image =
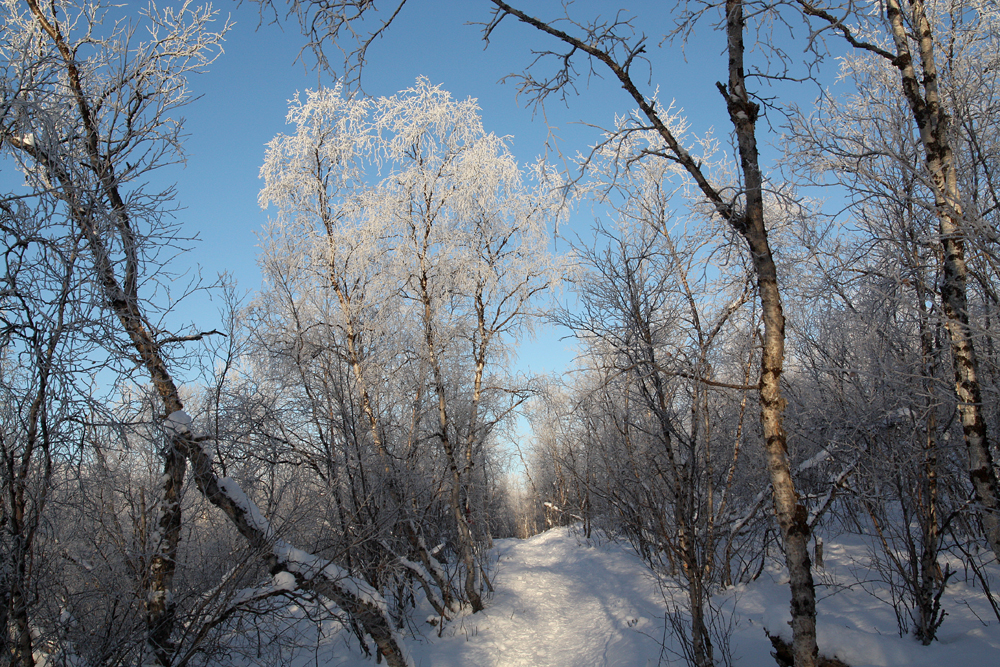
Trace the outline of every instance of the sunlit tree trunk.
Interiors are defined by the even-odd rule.
[[[949,128],[949,117],[940,97],[933,31],[923,0],[910,0],[910,21],[906,21],[899,0],[887,0],[886,13],[898,55],[894,62],[900,73],[903,90],[913,114],[924,150],[925,163],[932,181],[939,226],[943,274],[940,291],[949,337],[954,370],[954,387],[968,455],[969,475],[982,510],[981,517],[990,549],[1000,559],[1000,503],[998,499],[998,482],[989,445],[978,372],[978,361],[969,323],[967,290],[968,272],[965,256],[964,218]],[[910,46],[910,29],[913,33],[922,72],[918,76]]]
[[[421,302],[425,344],[437,399],[438,432],[437,436],[443,450],[450,479],[449,504],[454,519],[458,542],[459,556],[465,569],[464,588],[466,597],[474,612],[481,611],[484,607],[476,582],[476,564],[473,538],[462,500],[464,469],[452,438],[453,427],[448,410],[447,390],[440,355],[438,337],[434,324],[434,312],[430,290],[427,261],[427,246],[423,244],[420,258],[419,295]]]
[[[760,107],[750,99],[745,85],[743,32],[744,28],[743,4],[741,0],[726,0],[726,16],[729,62],[729,81],[727,87],[719,86],[725,96],[730,118],[736,130],[746,200],[744,217],[730,221],[746,240],[755,269],[764,330],[760,377],[760,403],[767,464],[772,484],[775,514],[780,528],[790,580],[793,647],[796,667],[813,667],[817,659],[815,593],[808,550],[810,534],[806,511],[797,494],[788,458],[787,439],[783,424],[785,404],[780,383],[784,359],[785,323],[775,265],[764,221],[763,180],[760,169],[755,127]]]

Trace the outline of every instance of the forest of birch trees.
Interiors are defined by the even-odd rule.
[[[792,622],[788,650],[796,667],[817,665],[815,574],[825,536],[849,531],[869,536],[871,568],[890,588],[899,632],[931,645],[947,613],[940,596],[954,573],[941,557],[959,558],[980,587],[1000,586],[984,568],[1000,556],[1000,334],[1000,8],[991,0],[680,0],[631,13],[595,3],[469,3],[469,21],[488,44],[518,34],[541,42],[510,75],[522,105],[564,104],[599,129],[576,158],[523,162],[483,123],[478,105],[423,77],[395,95],[369,98],[358,85],[370,51],[393,36],[400,11],[433,11],[430,1],[259,0],[261,17],[302,32],[303,55],[337,83],[297,95],[261,157],[260,290],[247,294],[229,281],[188,283],[184,252],[196,235],[177,215],[178,192],[160,184],[159,169],[183,161],[190,74],[213,68],[229,27],[223,11],[195,2],[116,6],[84,0],[4,0],[0,5],[0,167],[23,183],[0,194],[0,661],[16,666],[219,665],[241,652],[258,660],[295,643],[288,606],[343,624],[374,661],[407,666],[402,635],[439,632],[457,617],[486,608],[497,572],[488,555],[494,538],[527,537],[557,524],[627,542],[655,574],[677,581],[686,595],[674,622],[691,666],[723,665],[726,636],[712,593],[756,579],[772,560],[787,568]],[[686,99],[653,64],[701,39],[717,45],[726,66],[706,73],[729,124],[713,130],[678,112]],[[563,376],[530,376],[518,370],[517,349],[541,325],[556,327],[577,346],[574,366]],[[613,82],[621,97],[615,122],[586,116],[590,77]],[[177,331],[186,296],[208,291],[222,308]]]

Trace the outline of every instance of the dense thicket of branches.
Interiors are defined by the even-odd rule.
[[[297,619],[338,623],[394,667],[409,664],[399,635],[427,631],[412,612],[426,603],[436,628],[487,605],[493,575],[486,554],[493,538],[567,523],[628,541],[653,571],[685,591],[672,618],[689,664],[705,667],[730,660],[712,593],[758,577],[770,558],[790,569],[795,664],[810,667],[817,659],[811,542],[818,560],[823,535],[847,529],[869,535],[872,570],[889,585],[900,631],[931,644],[946,616],[940,595],[953,575],[943,556],[957,557],[988,588],[982,564],[1000,553],[996,434],[1000,428],[999,166],[1000,11],[986,0],[679,3],[662,49],[712,24],[727,48],[717,87],[732,125],[729,145],[698,133],[633,72],[651,47],[635,16],[568,5],[539,14],[493,0],[481,28],[495,40],[501,23],[539,32],[551,45],[518,80],[532,102],[572,98],[580,72],[603,73],[623,86],[622,113],[569,175],[515,161],[506,141],[483,128],[474,100],[461,101],[422,78],[397,95],[372,100],[349,90],[375,41],[401,12],[374,17],[372,2],[293,2],[289,6],[321,56],[332,41],[348,55],[345,83],[303,94],[290,105],[289,129],[266,147],[260,203],[273,213],[259,255],[266,285],[243,303],[224,285],[224,324],[169,332],[171,269],[164,262],[187,234],[171,216],[173,191],[150,191],[150,171],[183,158],[178,109],[188,102],[185,75],[211,65],[225,29],[206,8],[131,11],[79,2],[4,1],[0,7],[0,147],[27,187],[0,195],[0,656],[14,664],[217,664],[243,654],[274,663],[303,643]],[[511,369],[515,347],[542,317],[558,324],[578,341],[578,364],[562,378],[522,378]],[[785,107],[767,84],[800,76],[842,76],[811,108]],[[571,203],[595,217],[561,258],[548,252],[554,222]],[[507,479],[504,439],[519,411],[528,414],[534,437],[521,445],[526,484]],[[774,25],[806,26],[808,60],[796,61],[766,36]],[[764,112],[782,134],[781,172],[768,174],[758,151]],[[573,292],[563,305],[543,312],[541,297],[567,277]],[[797,194],[804,186],[828,185],[839,212]],[[840,55],[835,73],[818,56]]]
[[[785,375],[789,452],[809,509],[808,526],[822,531],[848,529],[872,535],[872,566],[891,586],[900,634],[910,632],[927,645],[945,618],[939,596],[953,573],[940,564],[945,551],[979,568],[971,553],[993,543],[996,491],[994,462],[996,311],[995,161],[982,149],[995,141],[995,51],[996,7],[970,2],[909,3],[905,11],[890,1],[884,19],[799,2],[816,29],[841,33],[850,48],[840,71],[855,89],[840,97],[826,92],[814,110],[794,112],[786,133],[789,176],[803,183],[841,186],[847,203],[832,225],[809,201],[787,202],[788,183],[774,184],[775,202],[765,213],[784,264],[790,355]],[[621,189],[613,231],[601,228],[599,245],[580,254],[590,271],[581,288],[584,312],[562,320],[579,332],[586,371],[548,398],[538,421],[551,425],[540,431],[531,467],[549,520],[600,520],[629,539],[653,567],[683,577],[689,592],[689,662],[706,665],[713,660],[705,617],[712,613],[698,589],[757,575],[769,542],[758,512],[764,482],[756,477],[759,434],[744,418],[747,385],[759,336],[754,312],[725,313],[736,337],[720,327],[719,351],[709,355],[702,308],[722,311],[733,295],[718,287],[699,292],[684,262],[716,281],[733,272],[724,234],[706,250],[704,225],[682,253],[675,250],[691,233],[688,219],[637,201],[631,185],[665,149],[650,143],[621,150],[621,128],[592,158],[591,170],[601,174],[600,157],[615,145],[614,189]],[[685,295],[688,313],[672,305],[671,294]],[[698,443],[675,463],[680,443]],[[941,62],[935,66],[934,44],[941,44]],[[734,540],[743,543],[732,560]],[[670,183],[668,174],[651,182]]]

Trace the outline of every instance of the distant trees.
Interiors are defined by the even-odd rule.
[[[727,376],[741,374],[741,360],[721,358],[717,349],[731,326],[729,320],[750,296],[746,290],[728,294],[724,287],[719,301],[704,299],[704,290],[713,282],[697,274],[688,259],[700,253],[688,245],[695,240],[656,233],[643,220],[636,229],[627,227],[596,241],[609,244],[603,251],[585,251],[585,261],[593,272],[582,287],[583,312],[577,316],[566,315],[565,323],[576,330],[585,350],[582,360],[589,367],[588,384],[576,387],[578,402],[570,419],[583,421],[588,427],[565,444],[571,453],[560,462],[575,482],[585,484],[591,504],[599,497],[602,509],[615,517],[611,524],[628,536],[639,554],[661,573],[680,576],[685,583],[690,605],[691,658],[696,665],[715,665],[715,646],[711,634],[709,590],[728,576],[728,563],[721,562],[729,527],[739,518],[727,501],[738,469],[742,482],[748,477],[741,456],[741,421],[720,420],[721,413],[738,405],[743,378]],[[722,390],[736,396],[716,397]]]
[[[74,346],[75,333],[88,311],[75,307],[78,281],[77,264],[80,248],[80,237],[60,238],[61,234],[51,235],[51,224],[41,212],[27,210],[20,202],[5,203],[0,209],[0,224],[4,237],[4,263],[3,310],[0,319],[0,453],[3,459],[0,471],[0,618],[2,654],[16,665],[33,665],[31,628],[38,597],[39,572],[48,568],[39,535],[46,517],[59,459],[72,447],[74,411],[78,408],[73,385],[79,373],[75,355],[83,355],[85,345]]]

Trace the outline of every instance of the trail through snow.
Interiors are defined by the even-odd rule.
[[[643,667],[685,664],[678,654],[676,639],[664,632],[666,612],[676,608],[670,596],[682,607],[684,596],[678,588],[663,590],[628,546],[603,540],[588,540],[567,528],[557,528],[525,540],[498,540],[491,554],[494,593],[483,612],[461,616],[446,624],[439,638],[437,628],[422,622],[432,608],[424,602],[403,641],[416,667]],[[839,657],[852,667],[1000,666],[1000,625],[980,585],[957,575],[941,600],[948,614],[939,632],[940,640],[925,648],[909,635],[900,638],[889,594],[870,565],[870,543],[863,535],[826,536],[826,567],[816,569],[819,644],[822,654]],[[714,597],[720,623],[728,629],[731,664],[735,667],[776,667],[764,629],[790,637],[787,575],[779,563],[769,563],[758,580],[727,589]],[[294,637],[298,648],[287,648],[288,642],[273,642],[258,634],[232,638],[237,643],[244,641],[254,654],[212,663],[212,667],[373,667],[375,660],[362,654],[355,638],[336,622],[311,620],[295,605],[290,606],[286,633]],[[1000,589],[1000,568],[989,566],[994,588]],[[716,636],[716,656],[721,666],[724,643]],[[962,568],[953,558],[952,568]]]
[[[596,546],[579,541],[565,528],[552,530],[527,541],[505,540],[498,544],[497,590],[486,612],[460,619],[451,630],[445,631],[453,636],[438,639],[413,650],[417,667],[454,667],[472,665],[507,667],[614,667],[655,665],[659,663],[665,603],[647,568],[634,556],[616,545]]]

